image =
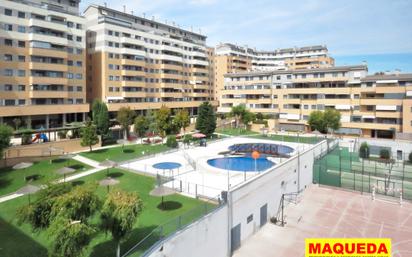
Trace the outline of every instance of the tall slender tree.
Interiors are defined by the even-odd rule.
[[[202,133],[208,136],[211,136],[214,132],[216,128],[216,114],[215,114],[213,106],[208,102],[204,102],[199,106],[198,111],[198,116],[196,120],[196,129],[200,131]]]
[[[155,116],[157,127],[157,128],[159,132],[163,138],[165,137],[167,132],[171,127],[171,112],[169,108],[164,105],[162,105],[162,107],[158,110],[156,111]]]
[[[130,127],[133,123],[136,113],[128,107],[121,107],[118,111],[117,116],[117,120],[122,127],[125,132],[124,135],[125,139],[127,139],[129,135],[129,131]]]
[[[179,130],[183,129],[183,134],[185,134],[185,129],[190,125],[190,121],[189,112],[185,109],[180,109],[176,114],[174,117],[173,122],[179,129]]]
[[[10,146],[11,138],[12,134],[13,136],[13,130],[10,126],[2,124],[0,124],[0,158],[2,158],[4,154],[5,149],[9,147]]]
[[[90,120],[86,122],[86,126],[81,129],[81,146],[88,146],[90,150],[90,153],[92,150],[92,146],[98,143],[99,141],[99,139],[97,133],[96,127]]]
[[[141,115],[140,115],[136,117],[134,121],[134,131],[141,139],[142,140],[149,128],[149,125],[147,120],[145,116]]]

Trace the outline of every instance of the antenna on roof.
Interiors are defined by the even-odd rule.
[[[134,13],[132,9],[131,11],[131,15],[134,15]]]
[[[104,2],[104,7],[107,7],[107,2]]]
[[[123,5],[123,12],[126,13],[126,5]]]
[[[142,15],[143,13],[143,18],[145,18],[145,14],[146,15],[143,11]]]

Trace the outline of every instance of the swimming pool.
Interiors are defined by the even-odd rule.
[[[260,172],[265,170],[275,165],[275,163],[265,158],[258,158],[255,164],[255,159],[249,156],[244,156],[240,157],[225,157],[210,159],[206,162],[211,166],[226,170],[238,171],[249,172],[253,172],[257,171]]]
[[[182,166],[180,163],[174,162],[159,162],[161,163],[157,163],[152,166],[153,168],[165,170],[170,170],[178,168]]]

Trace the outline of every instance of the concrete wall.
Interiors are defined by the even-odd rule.
[[[383,139],[374,139],[360,138],[359,141],[359,147],[361,143],[366,142],[370,145],[384,147],[391,148],[392,155],[393,159],[397,157],[397,151],[402,151],[403,156],[406,156],[407,159],[408,154],[412,152],[412,142],[410,141],[397,140]],[[357,152],[360,149],[356,149]]]
[[[166,256],[181,257],[193,256],[200,257],[226,257],[229,250],[228,247],[228,208],[226,204],[218,209],[206,216],[166,239],[163,243],[158,245],[148,256],[155,257],[162,257]]]

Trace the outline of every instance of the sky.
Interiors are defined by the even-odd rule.
[[[127,12],[133,11],[135,15],[150,17],[154,16],[155,20],[169,23],[174,22],[182,28],[199,32],[207,36],[207,44],[212,47],[219,43],[228,42],[251,47],[261,50],[273,50],[279,48],[297,47],[312,45],[327,45],[330,53],[336,60],[336,64],[358,64],[366,60],[369,67],[369,72],[401,70],[403,72],[412,72],[412,0],[404,0],[282,0],[115,0],[81,0],[81,11],[89,4],[102,4],[106,2],[108,7],[119,10],[125,5]]]

